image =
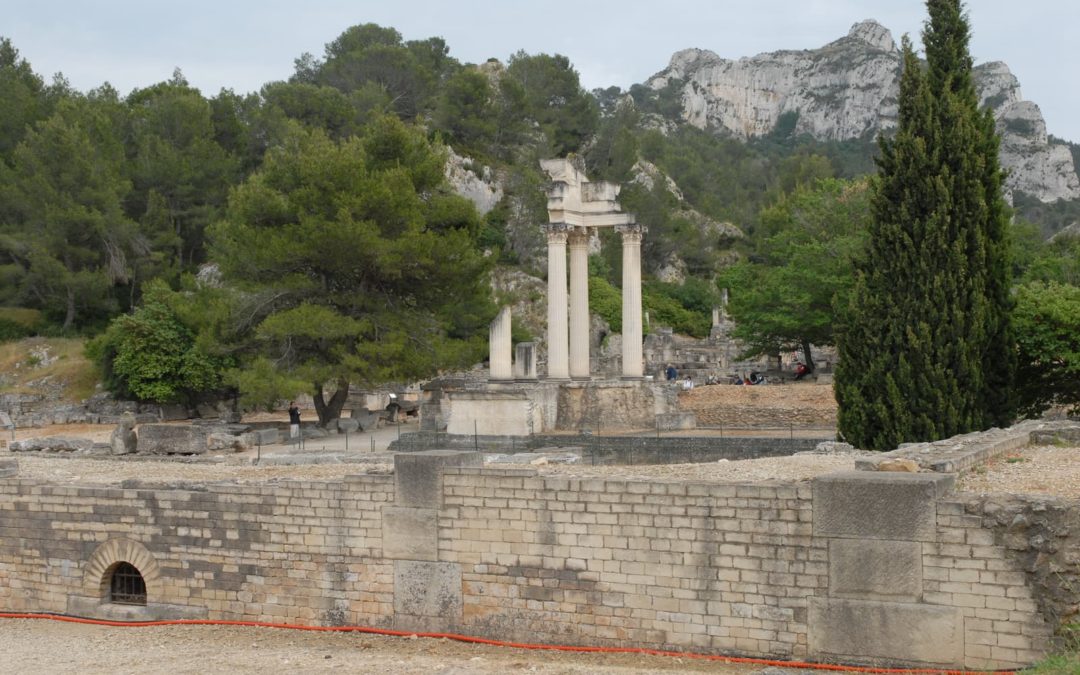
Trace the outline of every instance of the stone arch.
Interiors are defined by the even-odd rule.
[[[146,587],[147,601],[151,602],[162,597],[160,566],[148,549],[140,543],[128,539],[118,538],[109,540],[98,546],[90,557],[84,570],[83,579],[83,588],[86,596],[103,602],[108,600],[110,591],[109,587],[112,570],[120,563],[127,562],[136,568],[142,576]]]

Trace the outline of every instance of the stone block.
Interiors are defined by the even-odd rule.
[[[463,435],[500,436],[527,436],[538,430],[537,420],[534,414],[535,409],[526,393],[515,389],[502,391],[472,391],[455,393],[452,398],[452,413],[448,421],[447,432],[451,434]]]
[[[61,453],[77,453],[84,454],[93,452],[95,448],[95,442],[90,439],[62,436],[50,436],[52,437],[32,438],[21,441],[15,441],[10,444],[10,451],[15,452],[38,452]]]
[[[123,455],[135,453],[137,449],[137,439],[136,434],[133,429],[134,418],[124,421],[117,425],[110,437],[111,453],[117,455]]]
[[[19,466],[18,461],[14,459],[8,460],[0,460],[0,478],[16,476],[19,470]]]
[[[460,620],[463,606],[461,566],[455,563],[424,562],[399,560],[394,562],[394,614]]]
[[[337,420],[337,425],[339,432],[346,433],[354,433],[358,431],[360,427],[360,423],[358,419],[344,418]]]
[[[158,603],[151,603],[141,606],[104,602],[99,598],[70,595],[67,599],[67,613],[72,615],[110,621],[131,621],[142,622],[149,621],[204,620],[208,618],[208,609],[204,607]]]
[[[483,453],[471,451],[429,450],[412,453],[399,453],[394,455],[395,469],[395,503],[399,506],[406,506],[426,508],[439,508],[442,504],[442,470],[449,468],[472,467],[483,467]]]
[[[954,476],[950,475],[850,471],[823,476],[813,480],[813,532],[815,536],[913,541],[934,541],[936,534],[936,500],[948,492],[954,482]]]
[[[198,426],[159,424],[145,424],[140,427],[138,432],[137,449],[140,454],[204,454],[208,451],[207,436],[207,430]]]
[[[657,424],[660,431],[670,431],[695,429],[697,427],[696,414],[693,412],[670,412],[656,415]]]
[[[399,560],[432,561],[438,560],[438,529],[436,509],[405,507],[398,507],[387,505],[382,510],[383,558]]]
[[[273,428],[267,428],[265,429],[257,429],[250,432],[254,435],[255,445],[272,445],[281,442],[281,433],[279,429]]]
[[[868,539],[834,539],[829,541],[829,595],[833,597],[859,598],[914,602],[921,599],[923,570],[922,565],[922,544],[916,542],[888,541]]]
[[[158,409],[158,419],[163,422],[172,421],[179,421],[189,419],[188,411],[185,406],[178,404],[163,404]]]
[[[860,663],[929,664],[936,666],[962,667],[964,658],[963,611],[957,608],[918,604],[829,598],[810,598],[808,617],[808,654],[811,659],[829,660],[838,658]]]

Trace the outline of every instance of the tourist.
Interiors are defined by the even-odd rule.
[[[299,439],[300,433],[300,413],[299,409],[294,401],[290,401],[288,411],[290,426],[290,439],[294,440]]]
[[[668,364],[665,372],[666,380],[673,382],[677,379],[677,371],[673,365]]]
[[[797,361],[795,368],[795,375],[794,380],[798,381],[808,374],[810,372],[808,367],[800,361]]]
[[[683,382],[682,387],[683,391],[689,391],[693,390],[694,386],[694,382],[690,376],[686,376]]]

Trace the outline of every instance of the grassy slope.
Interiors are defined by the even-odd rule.
[[[12,342],[0,343],[0,393],[36,394],[49,392],[58,393],[63,401],[78,402],[92,396],[99,381],[98,369],[83,355],[85,340],[64,338],[30,338]]]

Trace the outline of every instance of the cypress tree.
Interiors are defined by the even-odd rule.
[[[980,112],[971,73],[968,24],[959,0],[928,0],[929,18],[923,33],[927,62],[925,70],[915,55],[909,40],[904,36],[898,129],[893,139],[880,138],[879,172],[872,182],[873,218],[866,258],[858,265],[856,285],[838,333],[839,362],[836,374],[839,431],[846,439],[862,448],[891,449],[904,442],[934,440],[996,424],[1007,424],[1013,415],[1012,382],[1015,363],[1009,319],[1009,274],[1006,207],[1002,197],[1002,172],[997,158],[998,143],[990,111]]]

